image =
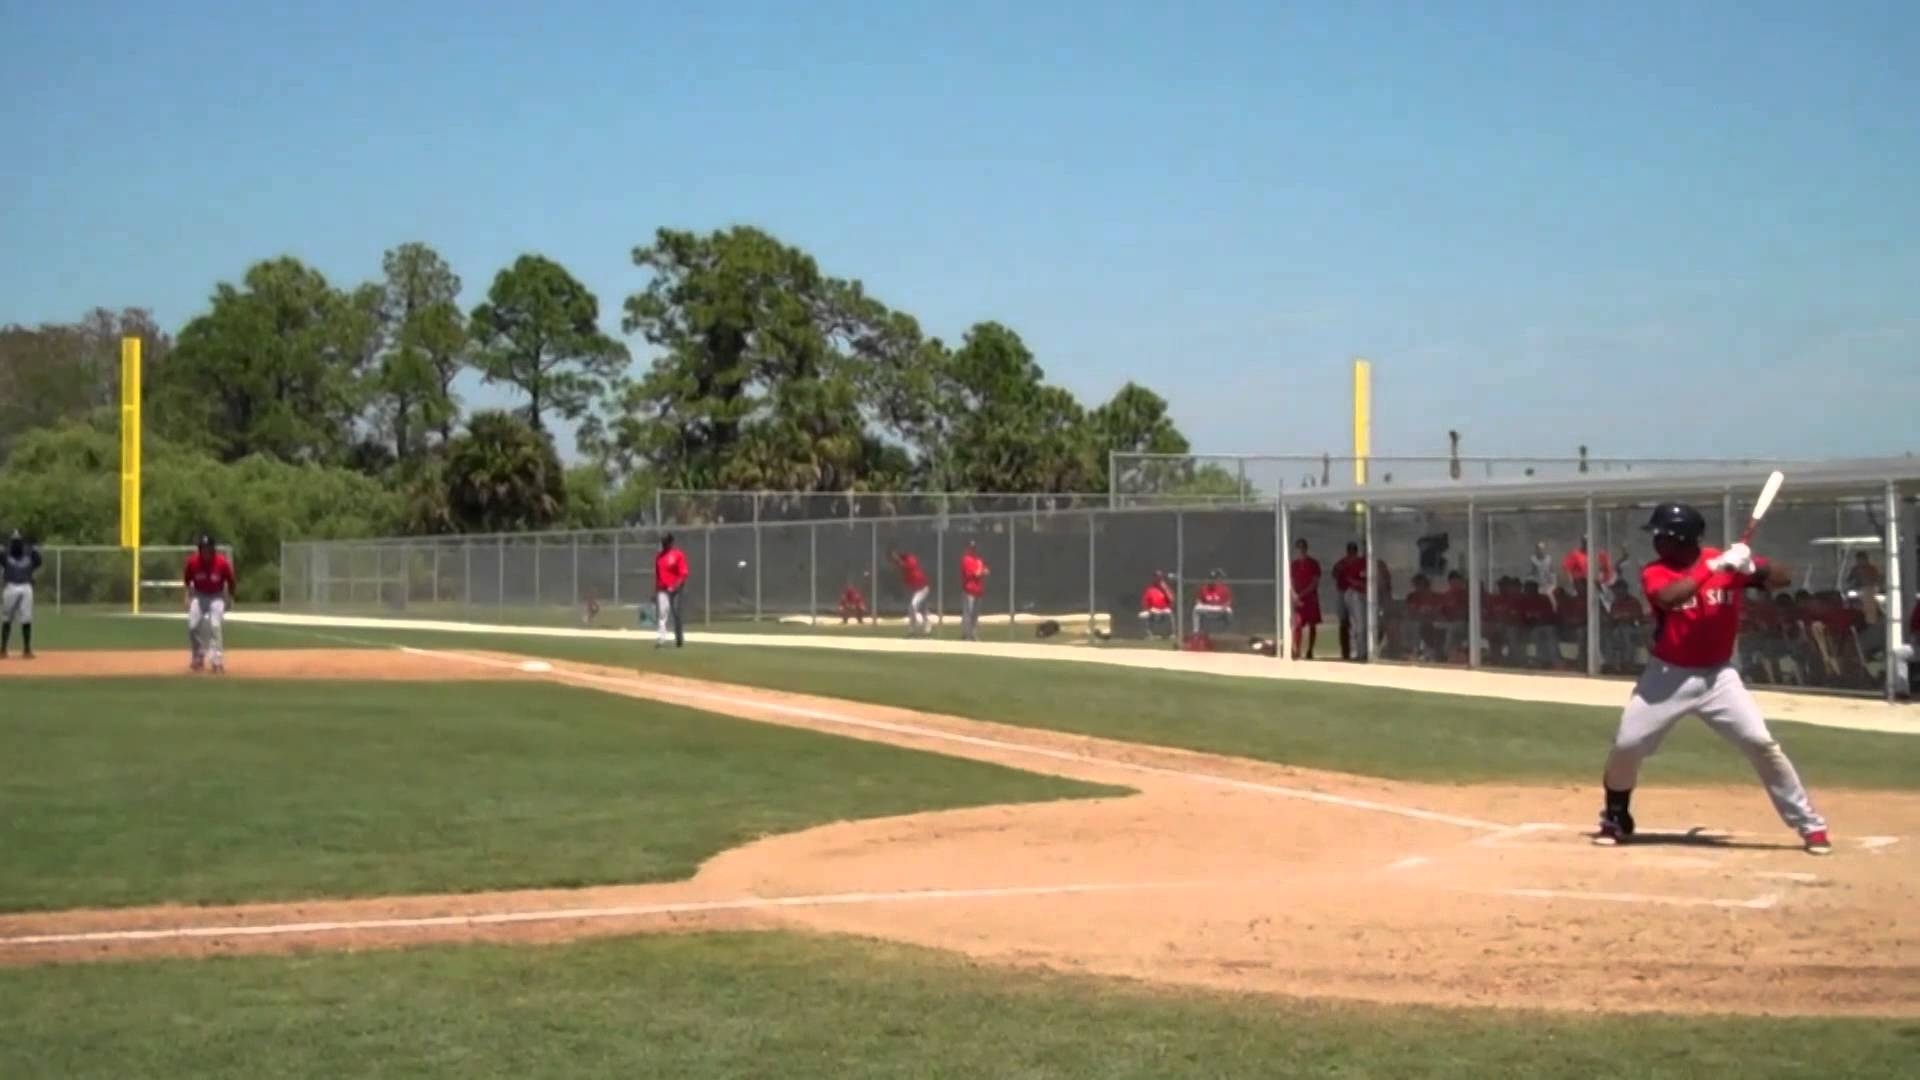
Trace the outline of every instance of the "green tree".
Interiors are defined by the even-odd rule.
[[[380,354],[373,390],[374,426],[399,459],[406,460],[425,447],[428,433],[437,431],[443,443],[451,439],[459,410],[451,385],[467,365],[468,334],[465,316],[457,304],[462,280],[435,250],[422,243],[407,243],[384,253],[381,316],[387,328],[387,348]]]
[[[1130,381],[1108,402],[1091,412],[1088,425],[1098,472],[1095,491],[1108,491],[1108,472],[1112,454],[1188,454],[1191,445],[1169,417],[1167,401],[1155,393]],[[1113,478],[1119,491],[1158,491],[1172,478],[1167,471],[1181,467],[1178,462],[1120,461],[1121,475]]]
[[[1088,490],[1098,474],[1086,413],[1070,392],[1044,382],[1044,372],[1017,333],[1000,323],[988,322],[973,326],[949,359],[946,372],[934,377],[936,400],[953,415],[951,476],[957,490],[1004,492],[1079,492]]]
[[[811,256],[756,228],[737,227],[704,235],[665,229],[633,253],[634,263],[652,274],[646,289],[627,298],[623,328],[641,335],[661,352],[644,378],[633,384],[605,438],[619,457],[649,466],[667,486],[847,490],[888,463],[866,427],[876,350],[899,319],[852,282],[825,276]]]
[[[458,532],[500,532],[529,531],[554,526],[566,507],[567,490],[564,471],[550,438],[518,418],[502,411],[488,410],[470,417],[466,431],[457,435],[448,448],[446,457],[447,513]]]
[[[469,330],[478,347],[477,364],[487,382],[510,385],[528,398],[524,415],[534,431],[545,432],[551,413],[570,420],[581,418],[629,364],[627,349],[600,330],[598,298],[559,264],[540,255],[526,254],[495,276],[486,301],[472,311]]]
[[[44,324],[34,328],[15,325],[0,328],[0,461],[5,459],[12,443],[28,431],[90,416],[97,409],[118,407],[121,339],[128,337],[141,338],[143,370],[149,373],[164,364],[171,342],[145,310],[127,309],[117,312],[97,308],[73,324]]]
[[[346,294],[332,287],[322,274],[288,256],[250,266],[240,286],[222,283],[214,291],[211,310],[187,323],[166,363],[155,368],[152,417],[160,430],[187,445],[202,447],[224,462],[259,453],[290,462],[337,462],[350,449],[365,397],[364,373],[381,345],[377,287],[367,286]]]

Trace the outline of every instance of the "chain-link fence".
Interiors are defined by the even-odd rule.
[[[187,546],[160,546],[140,548],[137,569],[132,551],[115,546],[51,546],[39,548],[43,562],[33,581],[35,610],[38,614],[95,613],[122,613],[132,611],[137,588],[141,611],[179,610],[185,606],[184,562],[194,549]],[[232,560],[232,548],[223,545],[219,549]],[[245,570],[236,566],[237,575]]]
[[[913,555],[928,578],[931,612],[950,636],[968,590],[960,567],[969,553],[985,564],[978,603],[986,638],[1114,643],[1184,642],[1198,628],[1219,648],[1283,640],[1300,656],[1601,674],[1629,674],[1641,666],[1652,621],[1638,578],[1652,551],[1641,527],[1657,501],[1685,498],[1707,516],[1709,543],[1726,544],[1738,533],[1763,472],[1667,478],[1619,478],[1473,488],[1369,489],[1355,496],[1304,492],[1259,504],[916,515],[673,528],[694,569],[682,600],[689,625],[770,631],[791,627],[904,634],[910,592],[895,556]],[[1793,570],[1791,588],[1747,600],[1741,662],[1756,683],[1864,692],[1893,688],[1914,566],[1914,496],[1920,492],[1920,459],[1868,468],[1797,467],[1755,545]],[[525,624],[648,625],[660,529],[286,544],[282,562],[284,607],[302,611],[395,614]],[[1171,605],[1150,604],[1146,591],[1163,580]]]

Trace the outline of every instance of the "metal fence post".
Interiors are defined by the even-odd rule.
[[[1179,648],[1184,639],[1184,624],[1183,611],[1185,600],[1184,527],[1184,511],[1176,508],[1174,512],[1175,520],[1175,561],[1173,587],[1174,592],[1173,603],[1175,649]]]
[[[470,608],[472,603],[472,586],[473,586],[471,557],[472,545],[471,539],[465,539],[463,543],[464,579],[462,605],[463,611]]]
[[[879,546],[878,537],[879,523],[877,519],[870,523],[870,568],[865,590],[870,607],[869,616],[877,617],[879,595],[878,584]]]
[[[542,568],[544,549],[544,539],[537,533],[534,539],[533,579],[533,608],[539,608],[544,602],[544,594],[542,584]]]
[[[496,609],[503,609],[505,605],[504,591],[505,579],[505,548],[504,535],[496,535],[496,566],[497,572],[496,595]]]
[[[943,624],[945,612],[944,599],[944,571],[945,567],[944,546],[945,527],[936,528],[936,568],[935,577],[936,599],[936,624]]]
[[[1277,494],[1276,499],[1276,513],[1278,520],[1274,558],[1274,567],[1276,579],[1276,650],[1283,662],[1291,663],[1293,659],[1291,644],[1291,582],[1287,557],[1291,547],[1290,528],[1291,510]],[[1369,549],[1365,557],[1370,561],[1374,557]],[[1369,565],[1369,579],[1373,575]]]
[[[1378,661],[1381,642],[1378,630],[1378,575],[1370,565],[1367,576],[1365,632],[1367,636],[1367,647],[1366,662],[1372,664]],[[1371,501],[1362,502],[1364,538],[1363,546],[1369,560],[1377,560],[1374,554],[1375,544]]]
[[[432,542],[432,575],[431,602],[437,608],[440,603],[441,557],[442,546],[437,539]]]
[[[63,572],[64,552],[56,549],[55,556],[55,610],[58,615],[63,609]],[[283,595],[284,593],[284,552],[285,546],[283,542],[282,553]]]
[[[1096,532],[1098,520],[1095,514],[1090,511],[1086,514],[1087,536],[1089,637],[1096,628],[1098,611],[1097,598],[1097,551]]]
[[[579,604],[581,600],[580,579],[580,538],[578,533],[573,535],[572,566],[572,590],[570,603]]]
[[[1479,668],[1483,661],[1482,634],[1483,630],[1481,558],[1476,505],[1470,498],[1467,503],[1468,568],[1467,573],[1469,596],[1468,623],[1469,647],[1469,668]]]
[[[1600,555],[1596,543],[1596,499],[1589,494],[1584,504],[1585,522],[1584,531],[1586,554],[1585,576],[1586,582],[1586,671],[1589,676],[1598,676],[1600,672],[1600,608],[1598,595],[1596,567]]]
[[[1009,516],[1006,520],[1009,541],[1008,574],[1009,598],[1009,637],[1016,637],[1018,608],[1017,601],[1017,534],[1016,519]]]
[[[761,566],[762,542],[760,520],[760,497],[755,493],[752,498],[752,510],[754,555],[754,622],[759,622],[762,617],[762,573]]]
[[[818,577],[817,566],[817,524],[809,524],[809,625],[817,626],[818,607],[817,588]]]
[[[710,627],[712,623],[712,603],[711,599],[713,574],[711,551],[712,547],[713,526],[708,526],[703,531],[703,565],[705,569],[703,576],[703,623]]]
[[[1902,564],[1903,558],[1900,546],[1904,541],[1899,528],[1900,509],[1898,487],[1894,481],[1888,480],[1884,490],[1885,536],[1887,569],[1885,575],[1887,597],[1882,616],[1886,630],[1885,651],[1885,677],[1887,701],[1896,702],[1901,689],[1898,676],[1900,666],[1896,660],[1903,645],[1910,644],[1904,641],[1906,607],[1903,600]],[[1910,682],[1912,667],[1908,664]]]

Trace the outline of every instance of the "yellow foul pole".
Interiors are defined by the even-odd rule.
[[[1370,455],[1371,395],[1371,366],[1368,360],[1356,358],[1353,362],[1353,422],[1352,427],[1355,486],[1364,486],[1367,481],[1367,462]]]
[[[141,340],[136,337],[127,337],[121,342],[121,497],[120,546],[130,552],[132,613],[138,614],[140,609],[141,484]]]

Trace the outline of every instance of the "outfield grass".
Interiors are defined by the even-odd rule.
[[[81,1078],[182,1075],[209,1078],[388,1076],[470,1078],[592,1076],[846,1078],[884,1077],[1137,1078],[1250,1076],[1427,1077],[1894,1077],[1908,1074],[1920,1050],[1920,1025],[1862,1020],[1623,1018],[1317,1004],[1274,999],[1157,991],[1123,981],[999,971],[908,948],[783,933],[625,938],[543,948],[445,947],[407,951],[0,970],[0,1075]]]
[[[683,879],[711,855],[755,838],[837,820],[1117,792],[1013,770],[545,684],[392,684],[226,680],[13,680],[5,682],[0,737],[0,910],[168,902],[204,903]]]
[[[961,656],[891,655],[832,649],[708,646],[656,652],[644,636],[632,642],[356,629],[344,632],[359,640],[455,650],[484,649],[597,663],[896,706],[1007,723],[1382,777],[1446,782],[1553,781],[1595,782],[1618,720],[1618,710],[1304,682],[1284,682],[1062,662]],[[1775,731],[1813,786],[1903,790],[1920,787],[1920,738],[1781,723]],[[1677,728],[1645,770],[1649,783],[1753,781],[1746,759],[1695,722]]]

